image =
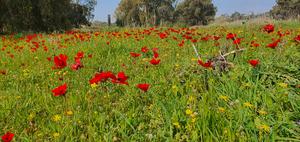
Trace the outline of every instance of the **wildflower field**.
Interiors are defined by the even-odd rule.
[[[0,47],[0,134],[5,142],[16,141],[163,141],[300,141],[300,24],[292,22],[275,22],[262,25],[254,25],[246,24],[239,26],[215,26],[192,28],[169,28],[165,27],[104,29],[96,32],[89,32],[71,31],[63,33],[49,34],[23,34],[1,35]]]

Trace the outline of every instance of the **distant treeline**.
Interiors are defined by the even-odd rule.
[[[249,14],[244,14],[237,12],[232,13],[234,14],[228,15],[225,14],[218,17],[218,19],[222,19],[228,22],[230,22],[238,20],[247,20],[256,18],[261,17],[266,17],[273,18],[279,20],[295,19],[299,19],[300,21],[300,0],[277,0],[277,4],[269,11],[264,13],[256,14],[253,13]]]
[[[93,16],[92,12],[96,4],[97,0],[0,0],[0,33],[21,32],[25,31],[42,32],[62,31],[78,27],[82,25],[89,25]],[[121,0],[116,10],[115,11],[116,25],[121,26],[147,26],[170,25],[176,24],[189,26],[198,25],[206,25],[214,20],[217,9],[213,4],[211,0]],[[276,0],[277,3],[270,12],[265,14],[276,19],[281,19],[300,18],[300,0]],[[249,15],[244,15],[237,12],[230,16],[224,15],[223,16],[233,21],[235,20],[248,19],[254,18],[258,16],[253,14]]]
[[[119,26],[136,26],[159,25],[182,24],[189,26],[196,25],[206,25],[214,20],[217,8],[213,5],[212,0],[121,0],[119,5],[115,12],[116,20],[116,24]],[[228,21],[242,20],[251,19],[259,17],[265,16],[276,19],[294,19],[300,17],[300,0],[277,0],[275,5],[271,11],[261,14],[256,14],[252,13],[247,15],[236,12],[231,15],[222,15],[221,17],[226,19]]]
[[[0,33],[19,32],[27,31],[40,32],[44,32],[61,31],[66,30],[83,25],[88,25],[93,17],[92,12],[97,0],[76,0],[78,1],[70,0],[0,0]]]
[[[154,25],[171,24],[176,23],[180,23],[188,25],[206,25],[213,20],[216,13],[216,7],[213,5],[212,0],[121,0],[118,7],[115,12],[116,20],[116,24],[119,26],[137,26]]]

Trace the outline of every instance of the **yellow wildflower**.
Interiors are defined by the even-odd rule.
[[[180,122],[174,122],[173,125],[177,128],[179,129],[181,127],[179,123]]]
[[[27,69],[26,69],[24,70],[23,71],[23,76],[25,76],[25,77],[29,76],[29,72],[31,72]]]
[[[175,85],[173,85],[172,88],[173,92],[176,93],[178,92],[178,87]]]
[[[143,58],[142,61],[147,62],[150,60],[147,58]]]
[[[189,109],[188,109],[185,111],[187,115],[189,115],[193,114],[193,111]]]
[[[278,83],[279,86],[283,88],[287,88],[288,86],[288,84],[284,83]]]
[[[192,58],[191,61],[197,61],[199,59],[195,58]]]
[[[223,101],[227,102],[229,101],[229,97],[224,95],[222,95],[218,97],[220,98],[218,99],[225,100]]]
[[[228,129],[226,127],[223,132],[225,134],[229,133],[228,132]]]
[[[91,88],[94,89],[96,89],[98,85],[96,83],[92,83],[94,84],[91,84]]]
[[[259,126],[258,125],[258,129],[260,129],[262,131],[269,133],[271,128],[267,125],[263,124]]]
[[[196,122],[196,118],[192,118],[192,121],[190,122],[195,123]]]
[[[190,116],[190,117],[195,118],[197,114],[198,113],[192,113]]]
[[[245,102],[247,103],[244,103],[245,108],[246,107],[253,108],[254,106],[249,102]]]
[[[218,110],[220,113],[224,113],[225,112],[225,108],[221,107],[219,107]]]
[[[189,102],[193,102],[197,99],[193,96],[189,96],[188,101]]]
[[[258,113],[261,115],[266,115],[267,113],[267,112],[263,110],[259,110]]]
[[[71,110],[67,110],[69,111],[66,111],[66,115],[70,116],[74,114],[73,113]]]
[[[30,113],[28,117],[28,118],[30,121],[35,117],[35,113]]]
[[[53,137],[56,138],[60,136],[60,134],[56,132],[54,134],[53,132]]]
[[[61,120],[61,116],[59,115],[54,115],[52,118],[53,121],[56,122],[60,121]]]
[[[251,86],[251,84],[249,83],[243,83],[241,87],[244,88],[250,88]]]

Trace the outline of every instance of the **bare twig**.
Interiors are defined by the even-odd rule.
[[[243,49],[235,50],[234,50],[230,52],[223,55],[223,57],[225,57],[235,53],[240,52],[246,50],[245,48],[241,48]]]
[[[201,60],[201,58],[194,44],[192,42],[192,45],[194,49],[194,51],[198,59]]]

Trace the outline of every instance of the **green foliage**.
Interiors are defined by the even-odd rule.
[[[121,26],[128,25],[132,26],[151,25],[157,25],[164,21],[167,22],[167,21],[171,21],[173,20],[172,16],[173,16],[174,9],[172,5],[173,4],[173,0],[122,0],[119,5],[115,12],[115,13],[117,20],[117,25]]]
[[[162,25],[168,23],[173,23],[180,22],[184,23],[188,25],[195,25],[199,24],[206,25],[209,21],[213,20],[216,12],[216,8],[213,5],[211,0],[185,0],[178,4],[179,0],[122,0],[119,5],[115,12],[116,18],[117,18],[116,23],[120,26],[124,26],[128,25],[131,26],[154,25]]]
[[[179,4],[176,10],[177,15],[179,19],[179,20],[184,21],[188,24],[191,25],[206,25],[211,21],[213,20],[216,13],[216,7],[213,5],[211,0],[186,0]]]
[[[300,0],[277,0],[277,5],[273,7],[272,11],[271,9],[271,14],[272,14],[274,18],[279,19],[283,19],[296,18],[300,18]]]
[[[79,25],[88,24],[92,16],[92,11],[95,4],[95,0],[87,0],[83,3],[75,2],[71,0],[18,0],[0,0],[0,10],[1,14],[0,21],[0,32],[11,32],[34,31],[44,31],[48,32],[55,31],[60,31],[70,29],[74,27],[79,27]]]

